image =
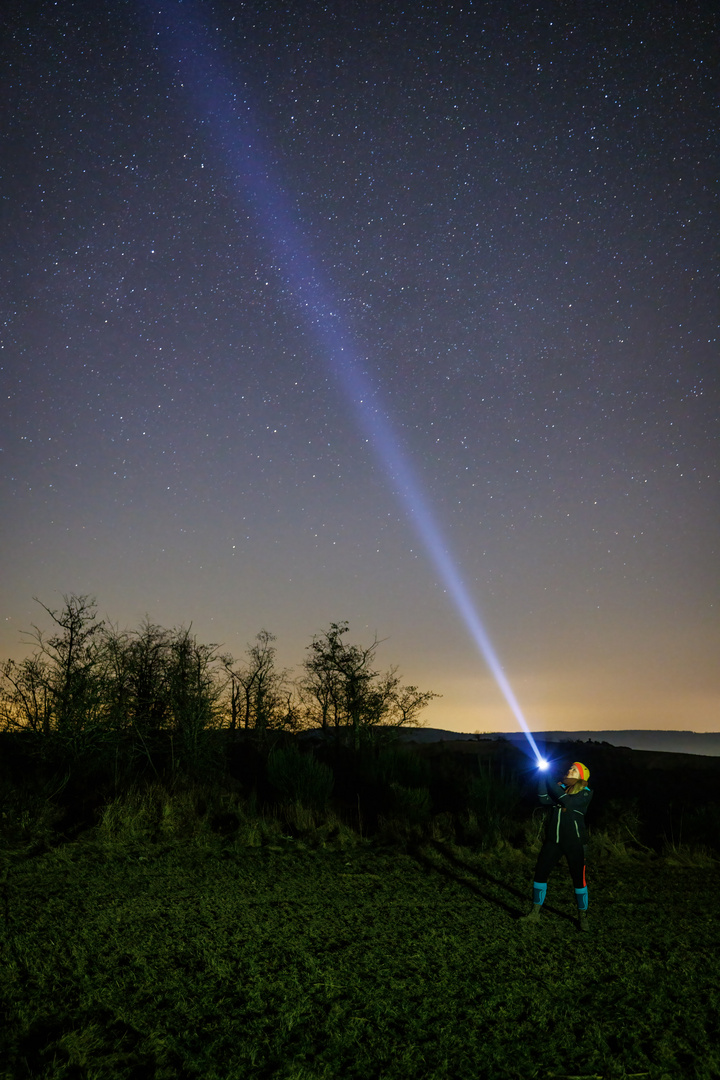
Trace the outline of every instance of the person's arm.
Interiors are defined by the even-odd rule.
[[[554,782],[549,784],[546,776],[541,773],[538,778],[538,798],[541,805],[546,806],[552,806],[558,803],[560,798],[564,794],[564,790],[560,784]]]

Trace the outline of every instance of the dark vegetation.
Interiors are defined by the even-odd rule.
[[[0,1078],[323,1078],[628,1077],[720,1077],[720,976],[717,965],[720,870],[720,761],[624,750],[597,742],[554,746],[555,761],[584,760],[592,769],[589,868],[592,934],[576,933],[572,888],[564,866],[553,874],[541,927],[520,930],[543,825],[529,760],[509,742],[482,740],[420,746],[398,739],[431,696],[374,670],[377,641],[367,648],[348,645],[344,623],[313,639],[300,680],[275,670],[272,635],[261,633],[240,665],[182,630],[108,631],[85,598],[69,597],[50,638],[37,631],[31,659],[4,667],[0,755]]]

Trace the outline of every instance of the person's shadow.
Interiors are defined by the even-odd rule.
[[[516,920],[527,911],[530,898],[527,892],[522,892],[501,878],[495,876],[483,867],[467,863],[448,845],[440,841],[431,841],[426,845],[435,849],[443,857],[443,862],[439,863],[430,858],[418,849],[411,852],[412,856],[424,869],[434,871],[468,890],[481,899],[504,911]],[[545,902],[543,911],[574,924],[573,917]],[[519,901],[520,907],[512,903],[513,899]]]

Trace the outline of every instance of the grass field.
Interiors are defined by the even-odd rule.
[[[654,861],[611,860],[590,870],[591,933],[579,934],[573,919],[573,891],[565,868],[554,873],[541,926],[523,931],[515,920],[529,909],[530,854],[480,855],[436,842],[407,855],[363,843],[349,850],[299,850],[292,842],[251,850],[214,838],[205,842],[115,847],[85,840],[7,864],[0,896],[1,1077],[65,1078],[241,1078],[418,1080],[493,1077],[720,1077],[719,867],[688,869]]]

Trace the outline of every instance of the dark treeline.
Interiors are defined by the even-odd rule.
[[[3,665],[0,687],[0,806],[3,845],[30,851],[95,828],[106,837],[151,840],[207,833],[225,835],[247,844],[287,841],[354,843],[371,835],[395,843],[448,840],[484,849],[502,847],[529,850],[538,844],[544,819],[534,805],[535,768],[511,742],[471,741],[460,744],[413,746],[399,741],[402,728],[413,727],[434,693],[402,684],[395,668],[381,674],[375,667],[378,639],[365,647],[349,644],[347,623],[336,623],[312,639],[298,677],[276,667],[273,635],[261,630],[240,663],[213,645],[204,645],[186,628],[167,630],[146,621],[137,631],[119,630],[98,619],[94,602],[85,596],[69,596],[60,611],[43,608],[53,623],[49,634],[34,628],[30,657]],[[588,762],[596,794],[589,821],[596,853],[708,857],[719,848],[718,763],[712,759],[698,759],[663,772],[647,766],[658,757],[598,743],[557,745],[557,767],[576,758]]]
[[[274,635],[262,629],[239,661],[216,645],[201,643],[189,628],[166,629],[147,620],[136,630],[121,630],[98,617],[95,600],[84,595],[69,595],[59,610],[40,605],[51,624],[48,632],[36,626],[28,635],[31,654],[21,662],[7,661],[0,672],[0,766],[5,802],[17,802],[20,786],[47,804],[40,816],[52,818],[51,804],[64,829],[89,825],[109,802],[154,784],[176,793],[182,784],[218,794],[219,789],[262,815],[288,803],[319,814],[327,808],[333,790],[335,803],[344,806],[343,788],[350,762],[367,762],[401,727],[413,725],[436,694],[403,684],[395,667],[383,672],[376,667],[378,639],[365,646],[348,642],[349,624],[340,621],[312,638],[297,676],[277,667]],[[316,754],[299,753],[299,737],[315,730],[325,737],[324,750]],[[351,801],[359,828],[364,820],[359,778]],[[377,821],[372,798],[366,821]],[[6,808],[4,822],[18,818]]]
[[[217,646],[199,642],[189,628],[167,630],[146,620],[138,630],[120,630],[97,618],[96,601],[85,596],[66,596],[61,611],[41,606],[53,623],[49,635],[36,627],[30,635],[33,654],[21,662],[8,661],[3,665],[0,682],[0,730],[30,732],[51,741],[55,753],[63,751],[69,758],[116,743],[119,737],[149,759],[170,739],[174,754],[197,761],[206,732],[295,732],[314,728],[350,731],[355,748],[375,728],[415,725],[421,710],[437,695],[402,684],[395,667],[382,674],[374,669],[379,640],[363,647],[347,642],[348,623],[335,623],[312,639],[298,677],[277,668],[274,635],[262,629],[240,662]]]

